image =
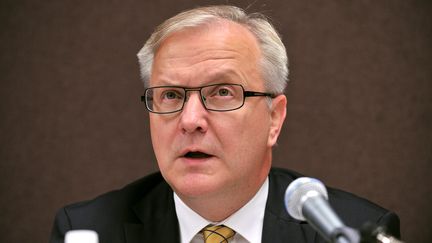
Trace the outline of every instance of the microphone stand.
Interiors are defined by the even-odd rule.
[[[346,226],[342,226],[344,227],[340,227],[334,230],[330,236],[330,238],[331,242],[338,243],[360,243],[360,235],[357,230],[354,229]]]
[[[377,225],[373,223],[368,222],[364,224],[360,230],[361,235],[361,239],[360,243],[402,243],[404,242],[400,240],[393,236],[386,233],[385,227],[381,226],[377,226]]]
[[[345,226],[339,227],[332,231],[330,237],[328,238],[329,242],[334,243],[404,243],[404,242],[386,233],[384,227],[368,222],[361,227],[360,232],[358,230]]]

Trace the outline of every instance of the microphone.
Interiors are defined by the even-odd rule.
[[[65,236],[65,243],[98,243],[98,236],[96,232],[91,230],[71,230],[67,232]]]
[[[307,221],[327,242],[348,243],[357,243],[361,240],[359,234],[354,230],[346,226],[331,208],[328,202],[328,195],[325,186],[317,179],[305,177],[301,177],[291,182],[285,193],[285,205],[288,212],[292,217],[298,220]]]

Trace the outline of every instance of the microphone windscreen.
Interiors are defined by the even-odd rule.
[[[313,178],[305,177],[300,177],[289,184],[289,185],[285,193],[285,206],[289,214],[295,219],[304,221],[306,220],[303,215],[302,210],[303,204],[306,199],[308,194],[313,194],[321,196],[327,200],[328,200],[327,190],[322,182],[317,179]]]

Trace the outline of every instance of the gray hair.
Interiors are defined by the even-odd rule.
[[[278,33],[273,26],[264,15],[256,13],[252,14],[246,14],[244,10],[234,6],[220,5],[218,6],[201,7],[182,12],[164,22],[158,26],[137,55],[139,60],[141,76],[143,80],[145,87],[149,87],[149,82],[151,75],[154,56],[160,45],[169,35],[187,28],[196,27],[203,25],[212,23],[218,20],[228,20],[239,24],[247,28],[257,39],[263,57],[260,61],[260,70],[265,83],[266,91],[278,94],[283,93],[288,80],[288,60],[285,48]]]

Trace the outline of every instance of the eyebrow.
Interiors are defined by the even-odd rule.
[[[226,69],[226,70],[214,72],[215,73],[210,73],[205,79],[201,80],[203,83],[197,86],[203,85],[207,85],[216,84],[221,82],[226,83],[230,83],[237,84],[246,85],[246,83],[244,79],[234,70],[230,69]],[[185,87],[181,80],[178,80],[166,78],[158,79],[157,86],[174,86]]]
[[[245,81],[238,73],[231,69],[227,69],[222,72],[219,72],[219,71],[209,75],[209,76],[207,79],[207,80],[209,84],[213,83],[217,83],[220,81],[231,83],[231,81],[233,81],[240,84],[245,85]]]

